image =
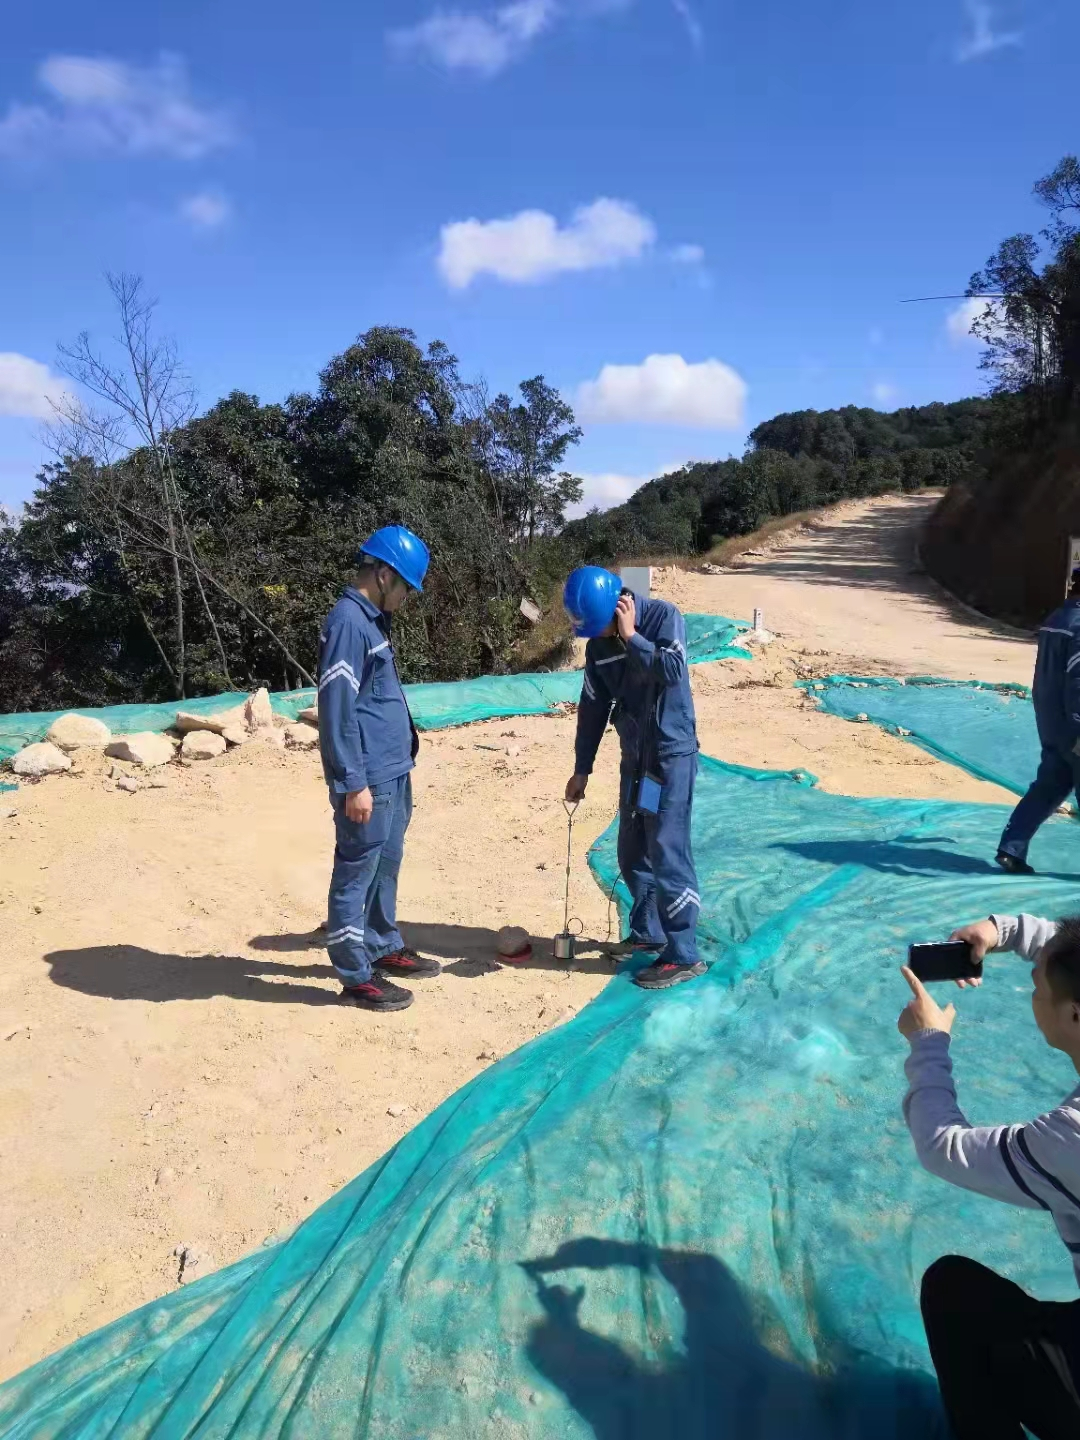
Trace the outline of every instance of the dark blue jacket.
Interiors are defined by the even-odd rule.
[[[583,685],[578,712],[575,773],[590,775],[597,750],[614,707],[614,724],[621,741],[623,766],[637,770],[642,727],[650,707],[655,718],[645,766],[661,767],[664,761],[697,753],[696,720],[688,673],[685,623],[677,607],[663,600],[648,600],[635,596],[636,633],[627,645],[618,637],[592,639],[587,645]]]
[[[351,793],[401,777],[413,768],[416,745],[415,732],[396,668],[389,617],[363,595],[350,586],[328,616],[320,640],[318,713],[323,770],[328,785],[339,794]]]
[[[1043,743],[1069,749],[1080,736],[1080,596],[1069,600],[1048,618],[1039,630],[1037,659],[1033,687],[1033,696],[1038,732]]]

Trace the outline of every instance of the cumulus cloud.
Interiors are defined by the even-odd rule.
[[[36,419],[52,419],[55,414],[54,406],[62,402],[66,393],[62,381],[51,373],[47,365],[15,352],[0,352],[0,415]]]
[[[218,229],[227,223],[232,217],[232,206],[228,198],[218,192],[209,191],[198,193],[185,198],[179,206],[181,218],[196,230],[208,231]]]
[[[91,154],[136,157],[158,154],[186,160],[197,159],[235,139],[232,125],[223,113],[203,107],[191,96],[184,64],[177,56],[162,55],[155,66],[140,68],[112,58],[57,55],[44,60],[36,78],[47,97],[40,103],[13,102],[0,121],[0,158],[34,159],[56,154]]]
[[[985,0],[966,0],[965,8],[970,24],[970,31],[957,46],[956,55],[958,62],[964,63],[983,58],[1004,48],[1018,46],[1023,43],[1023,33],[998,31],[994,30],[992,6]]]
[[[596,379],[585,382],[577,389],[576,406],[579,417],[586,422],[663,424],[712,429],[738,429],[743,425],[747,385],[731,367],[715,359],[690,364],[679,354],[652,354],[639,365],[605,365]]]
[[[392,48],[404,55],[421,55],[447,70],[470,71],[485,77],[495,75],[521,56],[535,39],[550,27],[558,12],[557,0],[514,0],[503,6],[483,13],[438,9],[416,25],[391,31],[387,37]]]
[[[560,227],[555,217],[541,210],[526,210],[512,216],[485,222],[475,218],[443,226],[437,266],[451,288],[464,289],[477,277],[487,273],[509,283],[534,283],[559,273],[611,267],[640,257],[657,239],[654,223],[628,202],[603,198],[575,211],[568,225]]]
[[[958,306],[950,312],[946,320],[946,328],[948,336],[953,343],[960,345],[971,342],[977,342],[977,338],[971,334],[971,327],[975,320],[983,315],[987,307],[986,300],[972,297],[966,299]]]

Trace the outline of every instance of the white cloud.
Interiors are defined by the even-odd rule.
[[[681,244],[671,249],[670,258],[674,263],[691,266],[702,264],[706,257],[705,249],[700,244]]]
[[[182,218],[195,229],[207,231],[220,228],[230,220],[233,212],[231,203],[225,196],[217,192],[208,191],[197,193],[186,198],[180,203],[179,212]]]
[[[886,381],[878,381],[872,387],[871,393],[873,398],[878,405],[885,406],[894,405],[898,398],[899,392],[896,386]]]
[[[391,46],[404,55],[421,54],[446,69],[472,71],[485,77],[496,74],[522,55],[531,43],[551,25],[558,12],[557,0],[512,0],[512,2],[485,13],[438,9],[417,25],[391,31],[387,37]]]
[[[176,56],[162,55],[156,65],[142,69],[115,59],[56,55],[45,60],[38,70],[38,82],[48,95],[48,101],[32,104],[13,102],[0,122],[0,157],[33,159],[54,154],[113,154],[131,157],[159,154],[181,159],[196,159],[234,140],[233,128],[223,113],[202,107],[191,97],[184,63]]]
[[[993,12],[988,0],[965,0],[965,9],[970,22],[970,33],[957,45],[956,58],[961,64],[983,58],[1004,48],[1018,46],[1023,42],[1022,32],[1011,32],[995,31],[993,27]]]
[[[509,217],[485,222],[475,219],[448,224],[442,228],[438,266],[447,283],[454,289],[465,289],[478,275],[491,274],[509,283],[533,283],[562,272],[609,267],[640,257],[655,241],[656,229],[652,222],[628,202],[602,198],[576,211],[567,226],[561,228],[554,216],[539,210],[528,210]]]
[[[691,42],[694,48],[699,51],[704,50],[705,36],[703,27],[688,0],[672,0],[672,6],[683,22],[685,26]]]
[[[52,419],[55,414],[54,405],[60,403],[66,393],[62,381],[51,373],[47,365],[15,352],[0,352],[0,415],[38,419]]]
[[[966,299],[949,314],[946,321],[946,329],[951,342],[960,345],[975,341],[977,344],[977,337],[971,336],[971,326],[976,319],[982,316],[988,306],[986,300],[972,297]]]
[[[733,369],[714,358],[690,364],[679,354],[652,354],[639,365],[605,365],[596,379],[583,383],[577,391],[576,406],[580,419],[594,423],[666,424],[713,429],[739,429],[743,424],[747,385]]]
[[[630,476],[615,472],[577,474],[583,485],[583,497],[581,501],[567,508],[567,518],[573,519],[584,515],[594,508],[605,510],[623,503],[652,476]]]

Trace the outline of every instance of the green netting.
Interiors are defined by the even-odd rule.
[[[799,682],[829,712],[851,720],[860,715],[893,733],[903,733],[923,749],[976,775],[1021,795],[1025,793],[1038,767],[1040,748],[1030,693],[1026,686],[955,681],[929,677],[900,679],[835,675],[820,681]]]
[[[405,686],[416,725],[424,731],[504,716],[547,713],[556,705],[579,700],[582,672],[570,671],[493,677],[450,683]],[[116,735],[164,731],[172,726],[178,709],[206,716],[242,703],[247,695],[232,693],[209,697],[149,705],[126,705],[73,711],[103,720]],[[693,664],[730,657],[750,658],[750,652],[735,644],[736,637],[747,628],[745,623],[718,616],[686,615],[689,660]],[[53,721],[66,711],[0,715],[0,765],[20,749],[43,738]],[[271,700],[274,711],[290,719],[316,699],[314,690],[273,693]]]
[[[918,1168],[900,1113],[904,1048],[894,1021],[907,992],[897,970],[908,942],[943,936],[957,922],[1005,906],[1053,916],[1076,908],[1080,827],[1052,820],[1044,833],[1055,873],[1004,882],[986,861],[1005,817],[1005,807],[850,798],[818,792],[806,776],[750,771],[703,760],[694,820],[709,976],[675,992],[643,993],[624,970],[577,1018],[491,1066],[311,1217],[287,1241],[112,1324],[0,1388],[0,1433],[9,1440],[88,1440],[100,1437],[219,1440],[656,1440],[914,1440],[943,1433],[916,1301],[920,1271],[940,1253],[966,1252],[1052,1299],[1076,1295],[1068,1260],[1044,1214],[993,1203],[942,1184]],[[1026,997],[1031,983],[1020,960],[992,959],[983,988],[957,997],[956,1068],[974,1122],[1023,1119],[1054,1104],[1075,1082],[1066,1060],[1039,1043]],[[590,855],[605,887],[616,878],[613,828]]]

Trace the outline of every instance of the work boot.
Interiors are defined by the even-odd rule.
[[[606,947],[606,954],[615,959],[624,959],[640,953],[659,953],[665,947],[666,941],[658,942],[631,936],[621,941]]]
[[[708,967],[701,961],[689,965],[657,960],[654,964],[642,969],[633,978],[634,983],[642,988],[653,990],[670,988],[704,974]]]
[[[996,854],[995,861],[1007,873],[1017,875],[1026,875],[1030,876],[1036,873],[1032,867],[1023,859],[1002,850]]]
[[[343,1002],[374,1011],[383,1012],[402,1010],[412,1005],[415,999],[411,991],[395,984],[377,973],[373,973],[370,980],[354,986],[343,987],[340,998]]]
[[[416,951],[406,948],[390,955],[384,956],[374,962],[374,968],[381,973],[398,978],[412,979],[433,977],[442,973],[442,967],[439,962],[422,956]]]

